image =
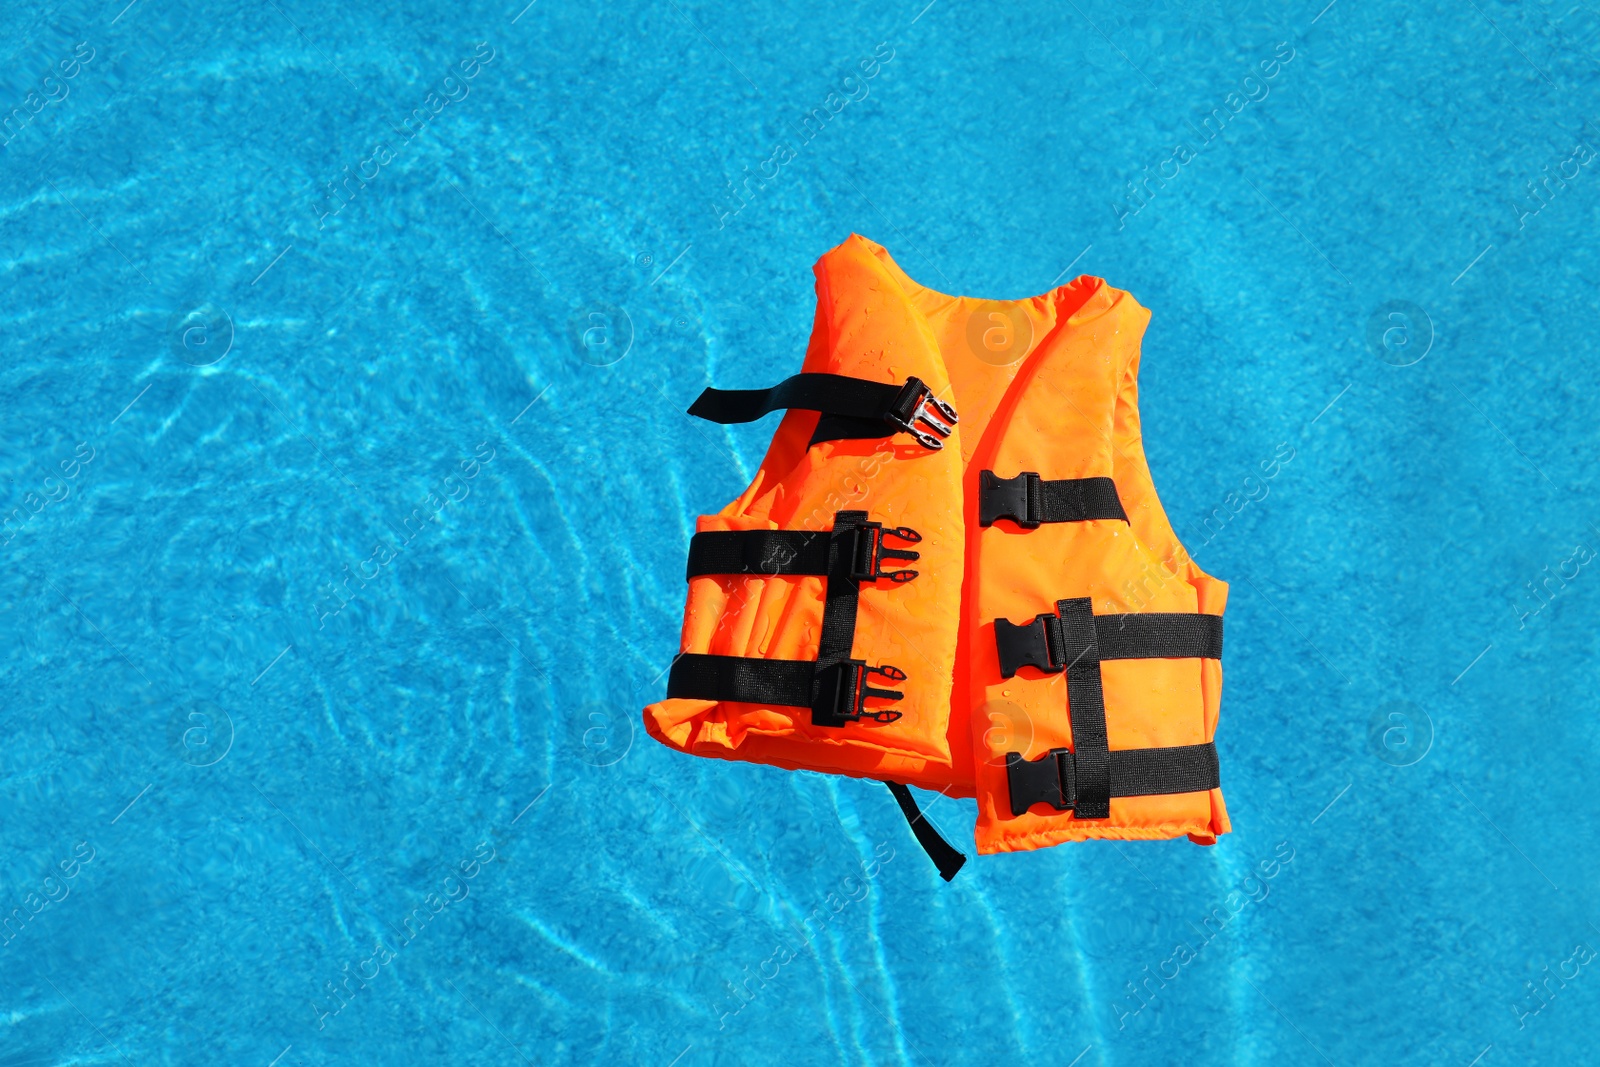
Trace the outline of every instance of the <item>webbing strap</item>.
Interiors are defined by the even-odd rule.
[[[1099,651],[1096,639],[1096,628],[1090,597],[1057,601],[1067,678],[1067,699],[1076,763],[1076,817],[1082,819],[1109,819],[1110,784],[1107,733]]]
[[[827,573],[830,533],[824,531],[768,530],[703,532],[695,534],[690,541],[687,575],[690,579],[705,575],[823,575]]]
[[[998,478],[993,471],[980,471],[979,499],[979,523],[986,528],[1001,518],[1009,518],[1025,529],[1033,529],[1044,523],[1074,522],[1101,519],[1128,521],[1113,480],[1109,477],[1051,480],[1043,480],[1037,472],[1023,472],[1009,479]]]
[[[885,782],[906,818],[917,840],[934,863],[942,880],[951,881],[967,860],[967,856],[951,846],[922,814],[909,790],[905,785],[893,782]]]
[[[1223,619],[1222,615],[1179,613],[1124,613],[1096,617],[1096,629],[1103,659],[1180,658],[1221,658],[1223,639]]]
[[[816,688],[811,706],[813,726],[839,727],[866,717],[885,724],[901,718],[900,711],[865,712],[864,701],[867,696],[902,699],[902,692],[866,687],[866,673],[877,673],[897,682],[907,677],[899,668],[887,665],[865,669],[864,662],[853,658],[853,644],[859,604],[860,583],[866,576],[858,573],[857,551],[869,527],[866,511],[838,511],[830,538],[823,611],[816,668]]]
[[[899,384],[875,382],[842,375],[822,373],[800,373],[792,376],[770,388],[742,390],[705,389],[688,410],[689,415],[722,424],[747,423],[780,409],[797,408],[856,418],[881,419],[904,388]]]
[[[1122,797],[1172,794],[1207,791],[1221,786],[1215,743],[1196,745],[1110,751],[1107,758],[1110,797]],[[1083,814],[1083,761],[1069,748],[1056,748],[1031,762],[1015,751],[1006,754],[1009,798],[1013,816],[1025,814],[1033,804],[1045,803],[1059,811],[1074,810],[1078,818],[1090,817]]]
[[[688,414],[722,424],[751,422],[777,410],[791,408],[819,411],[823,416],[811,443],[827,440],[863,437],[885,437],[906,431],[927,449],[938,450],[959,419],[953,407],[937,399],[921,380],[912,376],[900,385],[825,373],[801,373],[790,377],[769,389],[729,390],[706,388],[688,410]]]
[[[815,662],[687,653],[682,653],[674,662],[668,677],[667,698],[684,698],[804,707],[811,706]]]
[[[841,511],[836,514],[829,542],[823,614],[819,640],[818,671],[851,658],[859,600],[859,584],[853,573],[853,551],[858,531],[866,524],[867,513],[863,511]]]
[[[885,527],[882,523],[865,521],[866,512],[843,512],[836,514],[836,528],[831,531],[763,530],[702,532],[691,537],[687,575],[689,579],[705,575],[822,576],[830,574],[830,560],[837,558],[849,577],[860,583],[886,578],[900,585],[914,579],[919,572],[910,569],[884,570],[885,561],[918,561],[918,551],[892,548],[884,542],[889,536],[913,545],[921,540],[919,533],[907,527]],[[838,528],[839,516],[852,516],[845,529]]]
[[[682,652],[674,661],[668,677],[667,697],[810,708],[814,725],[838,726],[868,718],[884,725],[898,720],[903,713],[895,710],[867,710],[866,699],[902,700],[901,691],[881,689],[868,684],[874,674],[894,682],[905,680],[906,675],[895,666],[867,667],[862,660],[843,660],[822,669],[815,660],[782,660]]]
[[[1193,613],[1128,613],[1091,616],[1098,660],[1162,658],[1221,658],[1223,621],[1220,615]],[[1077,652],[1069,650],[1063,638],[1061,617],[1053,613],[1043,613],[1021,626],[1002,618],[994,620],[995,638],[1002,677],[1012,677],[1022,666],[1031,666],[1048,673],[1060,672],[1070,664]]]

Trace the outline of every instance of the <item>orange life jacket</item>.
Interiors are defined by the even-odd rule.
[[[1156,496],[1144,456],[1137,404],[1139,345],[1150,314],[1129,295],[1087,275],[1028,301],[986,301],[940,294],[912,282],[880,245],[854,234],[816,263],[817,312],[802,372],[767,390],[706,390],[689,413],[725,424],[787,409],[753,483],[719,514],[701,517],[690,546],[686,616],[666,698],[644,709],[645,727],[658,741],[688,753],[887,781],[947,879],[963,861],[921,818],[904,783],[978,801],[976,842],[979,853],[1032,849],[1071,840],[1188,837],[1206,845],[1228,830],[1213,742],[1220,700],[1222,619],[1228,587],[1188,559]]]

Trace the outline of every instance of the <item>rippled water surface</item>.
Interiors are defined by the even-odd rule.
[[[0,1064],[677,1064],[1563,1064],[1594,1062],[1600,992],[1595,705],[1600,677],[1595,334],[1600,322],[1600,9],[1583,2],[1248,4],[1201,2],[855,5],[222,3],[69,3],[0,9],[0,473],[4,474],[0,752]],[[1232,583],[1219,753],[1234,832],[1217,844],[1107,842],[977,859],[942,884],[879,785],[678,756],[646,738],[638,720],[676,650],[692,521],[743,489],[775,424],[697,426],[681,412],[704,385],[763,386],[798,367],[813,313],[811,264],[853,231],[883,242],[912,276],[941,291],[1019,298],[1086,271],[1151,308],[1141,396],[1151,464],[1170,516],[1202,567]],[[970,853],[974,804],[924,795],[934,821]]]

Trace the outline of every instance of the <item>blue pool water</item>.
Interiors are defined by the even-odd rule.
[[[0,724],[0,1065],[730,1064],[1571,1064],[1596,1061],[1600,997],[1595,698],[1600,678],[1595,334],[1600,327],[1600,7],[1588,0],[1269,4],[1085,0],[1059,5],[488,4],[68,3],[0,9],[0,298],[4,500]],[[742,490],[775,423],[713,428],[681,414],[703,385],[762,386],[797,368],[812,316],[811,263],[853,231],[882,242],[913,277],[941,291],[1014,298],[1094,273],[1151,308],[1141,382],[1148,451],[1168,512],[1202,567],[1232,583],[1219,751],[1234,832],[1217,844],[1107,842],[972,860],[952,885],[938,880],[882,786],[671,754],[637,724],[676,650],[691,523]],[[970,853],[974,803],[922,795],[933,820]]]

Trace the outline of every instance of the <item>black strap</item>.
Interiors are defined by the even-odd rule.
[[[1113,481],[1110,477],[1052,480],[1042,480],[1037,472],[1023,472],[1009,479],[999,479],[991,469],[980,471],[979,519],[981,526],[988,527],[1001,518],[1009,518],[1025,529],[1037,528],[1042,523],[1076,522],[1098,519],[1128,520]]]
[[[854,573],[854,548],[867,515],[866,511],[841,511],[836,514],[829,544],[823,614],[819,644],[818,663],[819,669],[850,658],[859,603],[859,582]]]
[[[767,389],[733,390],[706,388],[688,410],[689,415],[722,424],[748,423],[779,409],[798,408],[857,418],[881,418],[901,393],[903,386],[826,373],[802,373],[794,375]]]
[[[1220,787],[1220,775],[1214,742],[1196,745],[1111,751],[1108,755],[1109,796],[1120,797],[1175,794],[1206,791]],[[1056,747],[1035,761],[1027,761],[1020,752],[1006,753],[1009,798],[1013,816],[1025,814],[1033,804],[1046,803],[1059,811],[1074,810],[1077,817],[1086,817],[1083,812],[1083,761],[1071,749]]]
[[[739,532],[705,532],[696,534],[691,538],[686,576],[691,579],[704,575],[822,575],[827,573],[830,532],[824,531],[759,530]]]
[[[1082,819],[1109,819],[1110,781],[1108,743],[1099,650],[1096,639],[1096,628],[1090,597],[1057,601],[1057,605],[1067,677],[1067,699],[1076,763],[1076,817]]]
[[[860,580],[855,576],[855,548],[868,514],[864,511],[841,511],[836,514],[829,544],[823,611],[816,668],[819,680],[825,683],[826,692],[819,689],[817,702],[812,705],[814,726],[838,726],[849,720],[839,717],[842,710],[853,706],[854,702],[839,703],[848,696],[849,677],[842,666],[852,662],[853,641],[858,612]]]
[[[704,575],[827,576],[834,543],[842,535],[837,531],[760,530],[702,532],[691,537],[687,575],[691,579]],[[862,582],[886,578],[900,584],[916,578],[918,571],[907,569],[885,571],[882,564],[887,560],[917,561],[919,552],[887,547],[884,538],[894,537],[911,544],[921,541],[919,533],[907,527],[889,528],[878,522],[865,521],[865,511],[838,514],[861,517],[850,524],[839,547],[841,557],[850,564],[849,577]]]
[[[1181,613],[1128,613],[1092,616],[1098,660],[1160,658],[1221,658],[1223,621],[1220,615]],[[1002,676],[1010,678],[1023,666],[1031,666],[1051,674],[1065,669],[1074,659],[1064,640],[1061,616],[1044,612],[1027,624],[1016,625],[1003,618],[994,620],[995,638]]]
[[[885,725],[900,718],[902,713],[894,710],[869,711],[864,707],[867,699],[900,700],[904,693],[867,684],[873,674],[894,681],[905,681],[906,674],[894,666],[867,667],[863,660],[846,660],[822,669],[815,660],[782,660],[682,652],[674,661],[668,677],[667,697],[811,708],[815,725],[839,726],[865,718]]]
[[[893,782],[885,782],[906,818],[917,840],[934,863],[942,880],[951,881],[967,860],[967,856],[950,845],[921,813],[910,791],[905,785]]]
[[[1163,613],[1150,612],[1096,616],[1096,629],[1103,659],[1182,658],[1221,659],[1223,642],[1223,616],[1213,614]]]
[[[927,449],[938,450],[959,419],[952,406],[937,399],[921,380],[912,376],[900,385],[825,373],[803,373],[791,376],[770,389],[726,390],[707,388],[688,409],[688,414],[722,424],[752,422],[775,410],[794,408],[819,411],[823,416],[810,443],[846,438],[883,437],[906,431]]]
[[[810,660],[785,660],[690,653],[683,653],[674,661],[669,675],[667,693],[668,698],[684,698],[804,707],[811,706],[815,662]]]

